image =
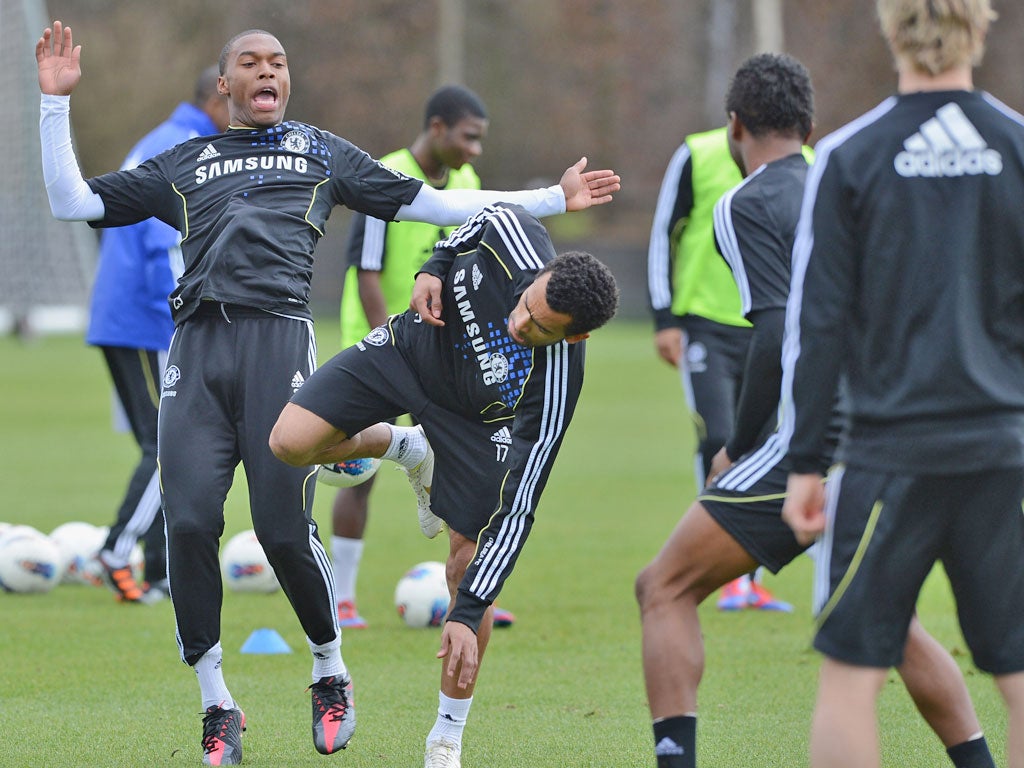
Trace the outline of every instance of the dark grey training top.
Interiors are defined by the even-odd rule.
[[[793,277],[784,348],[783,426],[796,472],[814,471],[839,374],[846,373],[850,397],[850,425],[839,453],[840,460],[865,468],[914,473],[950,473],[1024,465],[1024,215],[1024,118],[983,92],[951,91],[915,93],[892,98],[820,142],[809,175],[793,258]]]
[[[307,124],[290,121],[267,129],[231,129],[223,134],[188,140],[132,169],[88,179],[89,187],[103,198],[105,217],[90,224],[101,227],[126,225],[154,216],[181,231],[185,271],[169,301],[176,325],[182,323],[204,298],[309,318],[308,302],[314,249],[332,209],[339,204],[383,220],[392,220],[399,208],[414,199],[423,183],[386,168],[350,142]]]

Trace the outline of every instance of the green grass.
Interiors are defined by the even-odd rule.
[[[533,534],[499,602],[519,617],[514,628],[496,631],[483,668],[463,751],[466,768],[653,766],[652,742],[641,674],[639,625],[632,595],[633,575],[652,557],[692,497],[692,440],[676,375],[656,360],[647,324],[615,323],[590,341],[586,389],[539,510]],[[42,596],[0,595],[0,766],[198,765],[201,706],[193,673],[177,659],[171,606],[118,606],[104,590],[66,585]],[[226,679],[249,717],[244,764],[252,766],[418,766],[437,703],[437,631],[405,629],[392,608],[392,591],[402,572],[416,561],[445,558],[446,543],[422,539],[402,474],[383,469],[376,489],[359,586],[361,609],[372,628],[345,634],[343,652],[355,678],[359,725],[351,746],[340,757],[320,758],[311,747],[309,732],[309,659],[300,629],[283,595],[226,594],[223,619]],[[0,337],[0,520],[51,530],[69,519],[108,525],[137,453],[129,436],[110,431],[108,380],[100,355],[75,337],[51,337],[28,346]],[[705,768],[804,766],[818,659],[810,649],[810,560],[802,557],[768,585],[798,608],[794,614],[719,614],[711,604],[702,608],[708,667],[700,692],[699,763]],[[1002,756],[1006,716],[990,679],[975,672],[965,653],[944,579],[929,580],[919,609],[924,624],[958,657],[998,761]],[[894,675],[880,702],[885,766],[930,768],[949,763]],[[277,630],[295,651],[289,655],[257,656],[238,652],[249,633],[262,626]],[[249,527],[244,479],[240,474],[227,502],[227,535]],[[315,515],[329,536],[330,491],[318,495]],[[326,323],[320,335],[329,340],[335,330]]]

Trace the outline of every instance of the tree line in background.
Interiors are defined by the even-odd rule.
[[[73,124],[87,176],[117,168],[129,146],[189,96],[196,72],[215,60],[228,37],[247,28],[263,28],[278,36],[288,51],[293,91],[287,116],[331,130],[378,156],[408,143],[419,129],[425,97],[440,84],[442,67],[479,93],[488,105],[492,125],[477,167],[487,187],[512,188],[539,181],[553,182],[558,172],[585,152],[595,167],[614,167],[625,182],[615,204],[585,216],[550,222],[556,238],[597,242],[623,280],[627,307],[643,291],[642,257],[659,184],[666,162],[685,134],[724,122],[724,90],[733,69],[756,49],[754,4],[763,0],[294,0],[286,4],[269,0],[173,1],[56,0],[48,4],[49,15],[71,24],[83,49],[83,80],[74,97]],[[869,0],[774,0],[782,19],[783,48],[807,64],[815,81],[818,119],[813,141],[892,93],[896,79]],[[999,14],[977,82],[1019,110],[1024,109],[1024,3],[994,0]],[[462,22],[443,29],[439,21],[455,12]],[[337,264],[326,269],[332,281],[341,273]]]

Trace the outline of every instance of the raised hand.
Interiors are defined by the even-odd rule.
[[[74,46],[71,27],[64,27],[59,20],[54,22],[52,28],[46,28],[36,45],[36,56],[38,68],[38,76],[41,93],[51,95],[69,95],[81,79],[81,69],[80,64],[81,46]]]
[[[611,202],[613,193],[620,189],[620,177],[611,170],[603,170],[584,172],[588,159],[584,156],[564,172],[559,182],[565,195],[567,211],[576,211],[585,209],[591,206]]]

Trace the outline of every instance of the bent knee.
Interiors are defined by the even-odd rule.
[[[649,564],[639,572],[635,580],[634,587],[635,598],[642,611],[653,602],[661,589],[665,585],[657,577],[653,564]]]
[[[282,461],[292,466],[305,466],[313,463],[307,459],[302,445],[295,434],[279,420],[272,430],[269,439],[269,446],[274,455]]]
[[[324,433],[335,431],[322,419],[295,404],[286,404],[272,430],[269,439],[269,447],[276,457],[289,465],[299,467],[314,464],[321,447]]]

